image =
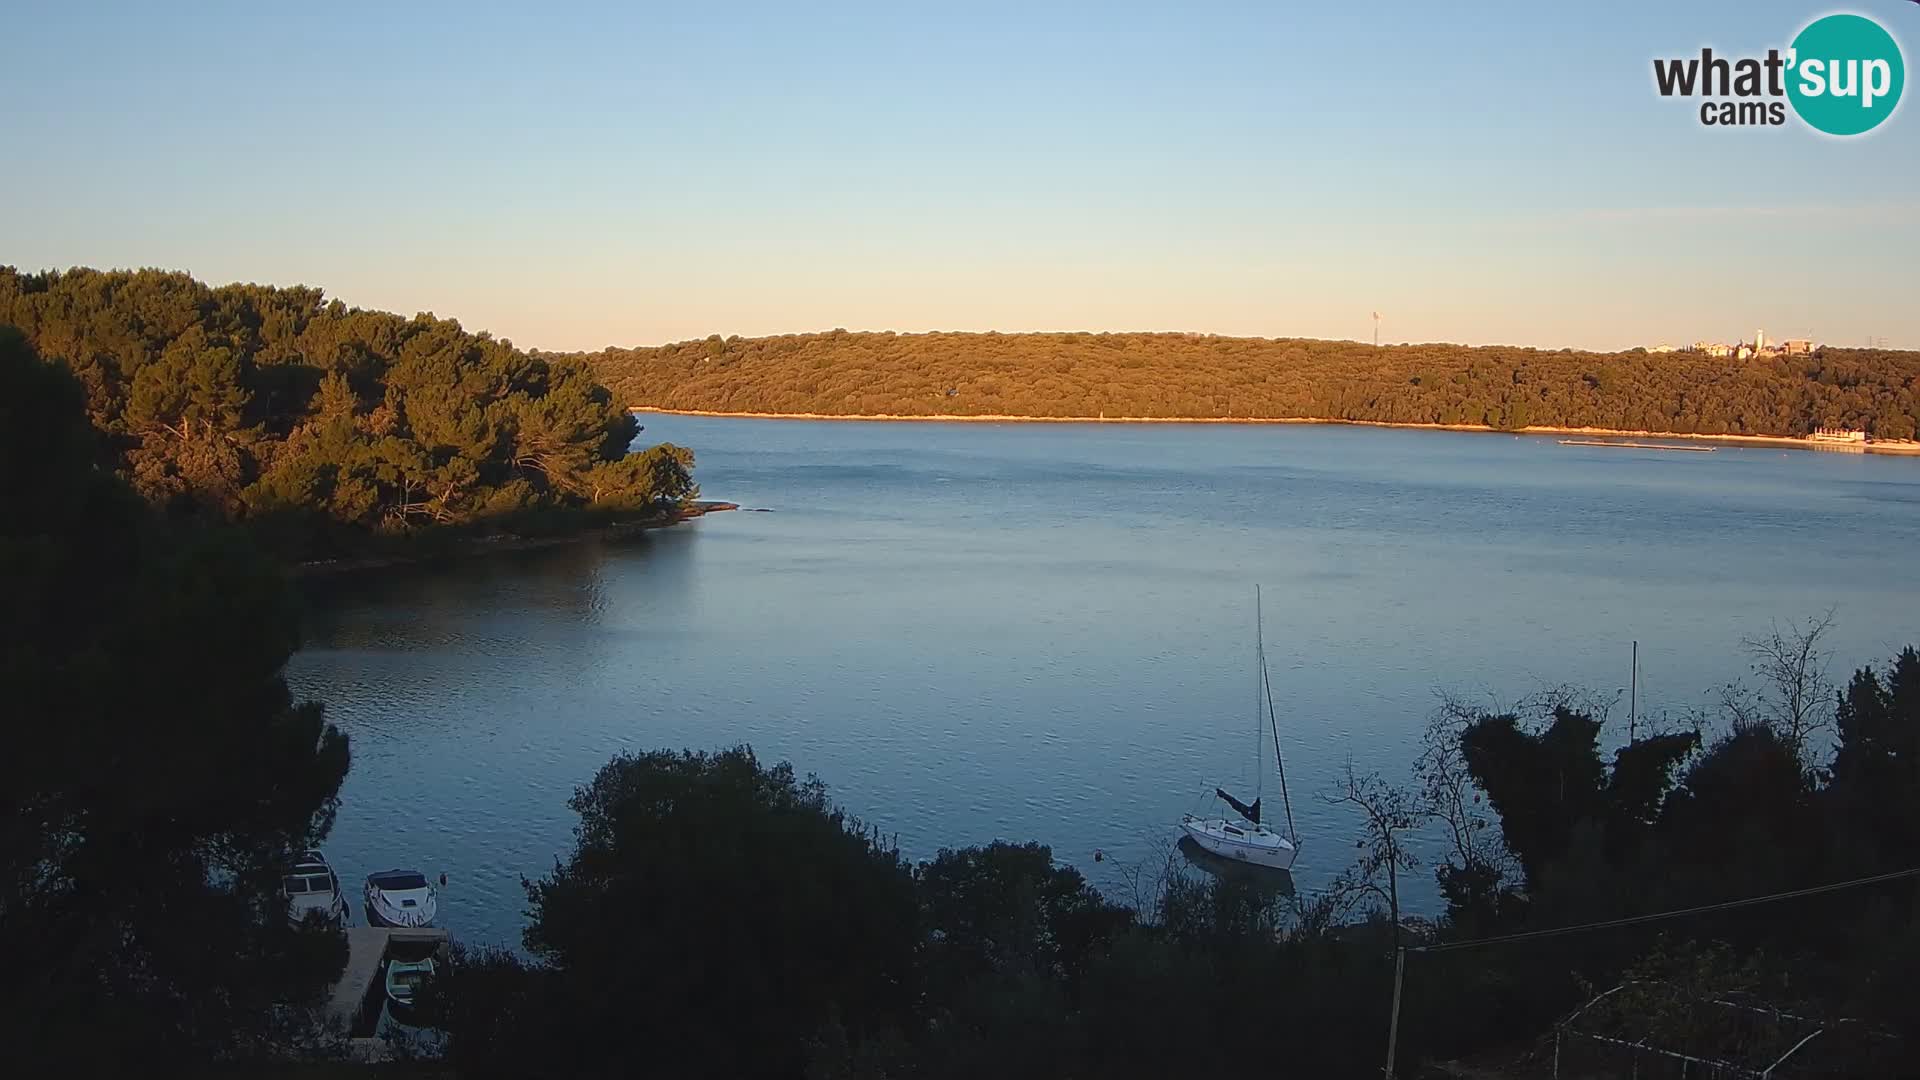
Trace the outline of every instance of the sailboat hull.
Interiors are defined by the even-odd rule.
[[[1263,827],[1248,828],[1220,818],[1206,819],[1187,817],[1181,823],[1182,832],[1203,849],[1224,858],[1255,865],[1284,870],[1290,869],[1297,854],[1295,846],[1287,839]]]

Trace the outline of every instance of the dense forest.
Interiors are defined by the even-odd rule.
[[[1859,427],[1878,439],[1912,439],[1920,422],[1920,352],[1826,347],[1811,355],[1740,360],[1693,353],[1601,353],[1431,344],[1376,347],[1348,341],[1125,333],[925,334],[836,332],[751,339],[714,337],[653,348],[611,349],[582,356],[624,404],[672,409],[841,415],[1290,418],[1522,428],[1532,425],[1709,434],[1804,435],[1817,426]]]
[[[690,452],[669,445],[628,453],[639,426],[584,364],[563,358],[536,356],[449,320],[354,309],[311,288],[203,284],[182,273],[75,270],[28,275],[0,266],[0,324],[15,324],[41,356],[67,366],[86,389],[88,417],[111,438],[111,452],[138,491],[160,506],[241,521],[285,554],[307,558],[340,554],[447,529],[527,531],[595,514],[664,512],[693,495]]]

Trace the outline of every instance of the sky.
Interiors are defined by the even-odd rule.
[[[1369,339],[1379,310],[1381,339],[1608,348],[1753,335],[1920,348],[1920,107],[1909,102],[1870,136],[1836,140],[1803,127],[1702,127],[1694,104],[1656,95],[1651,59],[1783,48],[1812,17],[1842,9],[1876,17],[1920,61],[1920,3],[1862,0],[1847,8],[1772,0],[1586,4],[880,4],[328,5],[28,3],[0,13],[0,265],[185,268],[206,281],[315,285],[355,306],[451,317],[530,347],[568,350],[822,330],[1150,330]]]

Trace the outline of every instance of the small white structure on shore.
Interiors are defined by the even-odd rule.
[[[1817,427],[1809,437],[1812,441],[1828,443],[1865,444],[1868,440],[1867,434],[1864,430],[1821,427]]]

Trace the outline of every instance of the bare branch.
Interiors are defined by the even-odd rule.
[[[1772,623],[1767,634],[1741,639],[1751,661],[1750,667],[1760,684],[1757,690],[1735,682],[1721,690],[1721,704],[1736,731],[1759,726],[1770,727],[1805,759],[1813,736],[1832,728],[1835,710],[1835,687],[1830,675],[1831,654],[1821,647],[1821,641],[1835,623],[1835,610],[1830,608],[1823,614],[1808,618],[1803,625]]]
[[[1336,878],[1329,891],[1343,908],[1352,908],[1366,895],[1386,902],[1397,949],[1400,941],[1401,922],[1398,898],[1398,874],[1418,867],[1417,857],[1405,846],[1406,834],[1415,829],[1423,817],[1418,799],[1412,792],[1386,783],[1377,773],[1356,774],[1350,758],[1345,767],[1343,787],[1322,797],[1331,805],[1352,805],[1362,813],[1365,823],[1364,838],[1355,844],[1363,854]]]

